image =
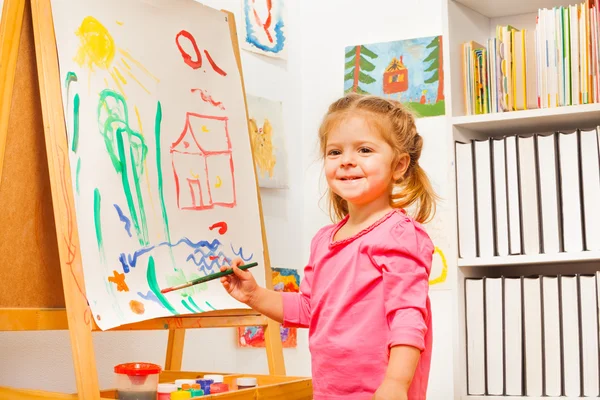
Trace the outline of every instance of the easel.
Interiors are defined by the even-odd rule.
[[[0,204],[3,211],[0,224],[0,331],[12,331],[69,329],[78,394],[70,395],[5,388],[0,387],[0,398],[21,399],[67,399],[94,400],[111,393],[100,393],[91,331],[98,329],[92,318],[86,301],[78,235],[75,220],[70,168],[66,158],[67,150],[66,130],[62,105],[57,52],[50,4],[50,0],[5,0],[0,31]],[[116,328],[120,330],[144,330],[169,329],[166,358],[161,381],[168,381],[178,377],[197,377],[203,373],[181,372],[185,329],[259,325],[264,327],[269,376],[256,375],[259,385],[257,389],[218,395],[217,398],[255,398],[260,395],[275,399],[312,399],[311,379],[286,377],[279,324],[251,310],[226,310],[187,316],[155,319]],[[272,286],[271,273],[260,196],[259,201],[267,286]],[[234,16],[229,12],[228,20],[240,75],[241,65]],[[231,380],[235,375],[225,378]]]

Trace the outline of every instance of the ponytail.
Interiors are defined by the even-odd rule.
[[[425,223],[431,220],[435,213],[437,196],[434,191],[428,176],[418,163],[415,163],[410,165],[406,175],[398,183],[394,184],[391,197],[391,207],[404,209],[414,205],[415,209],[413,217],[418,223]]]

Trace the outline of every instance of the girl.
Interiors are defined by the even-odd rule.
[[[428,282],[434,247],[420,223],[428,220],[435,211],[435,196],[427,176],[418,163],[423,141],[417,132],[413,116],[398,102],[377,97],[349,94],[331,105],[322,123],[319,134],[330,198],[330,212],[337,223],[321,229],[312,240],[311,252],[299,293],[275,292],[258,286],[250,272],[240,270],[241,260],[233,262],[234,274],[220,279],[230,296],[288,327],[309,327],[309,347],[311,352],[314,399],[396,399],[425,400],[430,366],[432,341],[430,301],[428,295]],[[404,209],[411,206],[415,209],[414,218],[408,217]]]

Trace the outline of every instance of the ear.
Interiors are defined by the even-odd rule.
[[[405,174],[410,164],[410,157],[408,153],[404,153],[399,156],[395,167],[393,170],[393,177],[394,181],[397,181],[401,179]]]

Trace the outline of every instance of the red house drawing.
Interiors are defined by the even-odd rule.
[[[200,210],[211,209],[217,206],[232,208],[236,205],[236,199],[234,169],[230,137],[228,131],[228,117],[209,116],[188,112],[184,128],[180,136],[171,146],[172,164],[175,179],[177,202],[179,208],[185,210]]]
[[[384,72],[383,83],[383,92],[386,94],[392,94],[406,91],[408,88],[408,71],[403,62],[403,55],[398,59],[394,57]]]

